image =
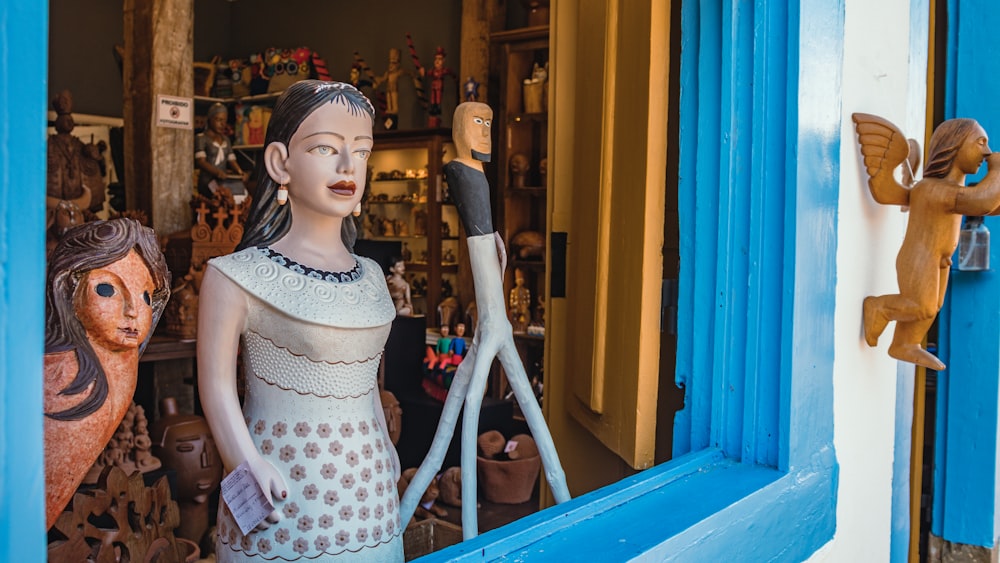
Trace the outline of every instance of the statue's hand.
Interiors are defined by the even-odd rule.
[[[277,508],[257,525],[257,530],[265,530],[279,521],[281,517],[277,507],[279,503],[284,501],[287,497],[287,485],[281,473],[268,461],[259,455],[255,455],[247,460],[250,471],[267,497],[271,500],[272,505]]]
[[[507,256],[504,242],[499,232],[495,231],[494,236],[501,268],[501,278],[505,273],[507,262]]]

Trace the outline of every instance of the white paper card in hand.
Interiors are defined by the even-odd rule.
[[[274,507],[261,489],[257,481],[253,476],[246,462],[243,462],[221,482],[221,495],[234,517],[241,531],[245,535],[253,529],[273,511]]]

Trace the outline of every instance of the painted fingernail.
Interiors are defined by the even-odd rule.
[[[287,491],[283,491],[282,494],[282,498],[287,498]]]

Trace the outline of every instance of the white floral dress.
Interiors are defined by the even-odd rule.
[[[249,314],[241,337],[247,381],[243,411],[252,438],[260,453],[282,473],[288,486],[288,498],[276,505],[283,518],[266,530],[242,534],[225,504],[220,502],[217,553],[218,561],[403,561],[403,552],[397,493],[392,464],[392,445],[376,414],[378,366],[395,311],[379,266],[370,259],[359,257],[354,271],[335,274],[306,268],[267,248],[252,248],[211,260],[210,264],[245,290]]]

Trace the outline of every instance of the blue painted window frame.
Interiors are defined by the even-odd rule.
[[[674,460],[425,558],[428,562],[567,557],[593,561],[656,560],[668,561],[763,560],[804,560],[834,536],[838,477],[833,442],[833,394],[834,324],[844,16],[844,1],[806,0],[800,2],[703,0],[682,4],[679,201],[681,256],[677,381],[686,388],[686,407],[676,418]]]
[[[44,211],[47,109],[48,3],[34,0],[4,0],[0,5],[0,172],[0,561],[44,561],[46,538],[44,499],[42,395],[42,366],[44,334],[45,215]],[[31,53],[31,56],[9,56],[14,53]]]
[[[721,560],[737,553],[746,560],[804,560],[834,535],[837,468],[832,445],[833,423],[832,402],[833,330],[843,17],[843,2],[760,0],[750,3],[707,0],[683,4],[681,167],[682,263],[680,333],[702,335],[698,342],[683,339],[678,356],[679,380],[687,386],[688,402],[676,433],[684,453],[675,460],[432,555],[426,560],[466,560],[577,555],[598,562],[643,557],[661,560]],[[44,192],[44,137],[39,133],[14,151],[0,150],[4,191],[0,211],[10,228],[0,231],[2,258],[3,320],[19,319],[18,335],[3,334],[5,424],[0,449],[3,460],[28,439],[36,444],[17,451],[28,455],[33,475],[5,464],[0,526],[11,560],[30,560],[45,549],[39,477],[41,421],[14,424],[7,416],[40,411],[40,381],[17,377],[15,373],[41,373],[40,258],[43,254],[41,205],[20,206],[16,186],[33,195]],[[31,46],[34,53],[46,53],[46,9],[29,0],[10,0],[0,10],[9,31],[0,45]],[[0,85],[4,122],[37,132],[45,94],[45,81]],[[1,63],[8,75],[35,73],[7,59]],[[4,147],[16,145],[10,130],[0,131]],[[26,183],[14,182],[12,170],[25,170]]]

